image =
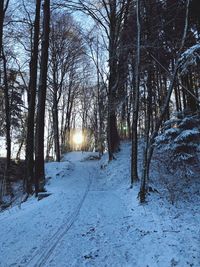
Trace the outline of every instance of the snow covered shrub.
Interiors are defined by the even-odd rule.
[[[200,62],[200,44],[196,44],[186,50],[181,56],[179,60],[179,71],[181,75],[188,73],[191,67],[197,66]]]
[[[197,115],[193,116],[188,116],[182,119],[170,120],[166,122],[162,131],[158,136],[155,143],[157,153],[157,159],[159,162],[161,172],[160,176],[164,177],[163,181],[171,195],[173,194],[173,199],[175,198],[174,193],[176,190],[176,193],[181,191],[182,186],[190,181],[193,176],[194,178],[198,164],[198,154],[200,146],[200,117]]]
[[[170,160],[173,166],[174,165],[179,162],[183,164],[187,163],[192,164],[191,160],[196,161],[198,157],[197,153],[199,148],[200,140],[200,120],[199,116],[189,116],[181,120],[172,120],[166,122],[162,133],[156,138],[156,144],[158,151],[163,153],[167,151],[170,156]]]

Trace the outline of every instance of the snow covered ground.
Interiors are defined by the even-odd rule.
[[[0,214],[0,266],[4,267],[11,266],[27,266],[66,267],[70,266],[123,267],[129,266],[136,267],[159,267],[178,266],[182,267],[189,266],[200,267],[200,211],[198,195],[192,200],[171,205],[165,198],[159,188],[159,193],[150,193],[148,205],[140,205],[137,198],[138,190],[138,184],[133,189],[129,189],[130,169],[130,144],[123,144],[122,149],[116,160],[108,164],[106,155],[100,161],[87,159],[92,153],[73,152],[65,155],[62,163],[47,163],[46,168],[48,183],[47,188],[50,196],[39,201],[33,198],[19,206],[14,207]]]

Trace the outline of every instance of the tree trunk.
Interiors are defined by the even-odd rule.
[[[43,11],[44,9],[43,26],[42,47],[41,56],[40,77],[38,95],[37,120],[36,125],[36,142],[35,165],[35,185],[36,197],[40,191],[44,191],[45,180],[44,159],[44,130],[45,122],[44,124],[45,116],[45,104],[46,100],[47,80],[48,58],[49,38],[50,26],[50,0],[45,0],[44,2]]]
[[[22,139],[20,143],[19,148],[16,155],[16,160],[19,161],[20,161],[20,157],[23,145],[24,145],[24,139]]]
[[[3,36],[3,30],[4,14],[4,0],[1,0],[0,3],[0,58],[1,60],[2,52]]]
[[[52,114],[49,110],[48,112],[48,120],[49,122],[47,128],[47,134],[46,149],[46,161],[49,161],[50,159],[50,153],[52,149],[53,145],[53,133],[51,119],[52,115],[51,117]]]
[[[10,156],[11,152],[10,151],[10,140],[9,142],[10,136],[10,117],[9,100],[8,89],[7,72],[6,59],[4,54],[3,47],[3,25],[5,12],[4,7],[4,0],[1,0],[0,3],[0,62],[2,59],[3,64],[3,68],[4,78],[3,82],[4,86],[4,92],[5,104],[6,122],[6,134],[7,152],[7,164],[9,167]]]
[[[29,98],[28,108],[27,129],[26,150],[26,177],[25,186],[26,191],[28,194],[32,193],[32,185],[34,181],[34,136],[35,114],[36,94],[37,86],[37,82],[38,60],[38,47],[39,43],[40,21],[41,0],[37,0],[36,5],[35,17],[34,28],[34,39],[33,48],[30,65],[30,70],[29,91],[28,90]]]
[[[110,22],[109,55],[109,74],[108,95],[108,111],[107,132],[108,148],[109,160],[112,160],[114,157],[114,153],[118,151],[119,145],[119,137],[117,128],[116,109],[116,100],[117,78],[117,54],[116,52],[117,48],[116,25],[117,21],[116,12],[116,1],[111,1],[110,4]]]
[[[55,153],[56,157],[56,161],[59,162],[60,162],[60,149],[59,132],[59,127],[58,123],[59,125],[58,118],[58,109],[57,94],[57,90],[54,91],[53,100],[52,115],[53,119],[53,123],[54,139]]]
[[[96,62],[97,80],[97,103],[98,109],[97,107],[98,119],[98,129],[99,127],[98,134],[98,149],[100,157],[102,155],[103,155],[104,150],[103,139],[103,120],[102,107],[103,109],[102,102],[102,96],[100,82],[99,62],[99,41],[97,36],[97,45]]]
[[[145,202],[147,189],[147,172],[148,150],[149,141],[150,125],[152,113],[152,81],[153,79],[152,74],[152,70],[150,70],[148,71],[147,90],[147,109],[145,119],[145,146],[143,156],[143,165],[141,182],[140,191],[139,196],[140,194],[140,201],[141,203]]]
[[[138,134],[137,128],[138,124],[138,120],[139,102],[139,97],[140,77],[140,40],[141,36],[140,21],[140,15],[139,0],[137,0],[136,6],[137,20],[137,48],[136,55],[135,74],[135,81],[134,104],[133,111],[132,130],[132,147],[131,166],[131,187],[138,179],[138,171],[137,167],[138,159],[137,153],[138,155],[138,138],[137,134]]]
[[[5,105],[6,123],[6,152],[7,150],[6,157],[6,163],[4,176],[5,184],[9,186],[9,177],[11,158],[11,134],[10,129],[11,131],[11,115],[10,110],[9,91],[8,83],[7,70],[7,63],[6,58],[2,47],[3,70],[4,68],[4,95]]]
[[[5,108],[6,122],[6,152],[7,150],[6,157],[6,162],[4,174],[4,181],[6,193],[10,189],[6,187],[8,186],[9,188],[10,183],[9,179],[9,175],[11,159],[11,135],[10,131],[11,127],[11,117],[10,110],[9,91],[8,81],[7,70],[7,62],[6,57],[4,53],[3,42],[3,25],[4,21],[5,13],[7,9],[9,1],[4,2],[4,0],[1,0],[0,5],[0,63],[2,60],[3,64],[3,73],[4,79],[3,77],[4,93]]]

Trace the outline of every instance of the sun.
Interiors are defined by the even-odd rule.
[[[81,145],[83,143],[84,139],[83,134],[80,132],[76,133],[75,133],[73,137],[73,142],[77,145]]]

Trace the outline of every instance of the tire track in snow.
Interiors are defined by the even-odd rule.
[[[50,239],[47,240],[48,244],[43,246],[43,247],[38,249],[34,254],[32,258],[27,261],[25,266],[30,267],[44,267],[47,262],[55,249],[59,243],[74,224],[78,216],[86,198],[90,189],[92,183],[91,174],[89,171],[89,181],[86,188],[85,192],[81,200],[72,215],[67,219],[65,223],[63,223],[53,235]]]

